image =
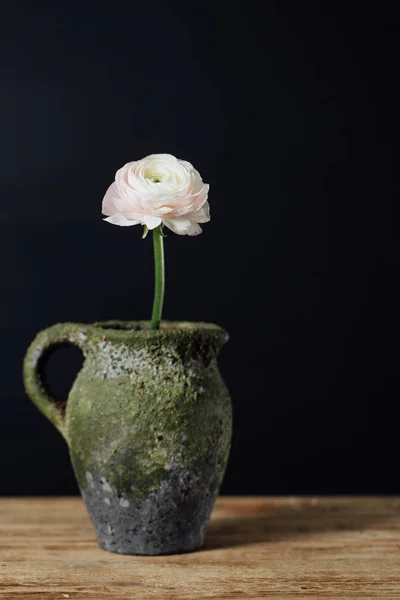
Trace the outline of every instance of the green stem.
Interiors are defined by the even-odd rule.
[[[164,255],[163,243],[162,224],[153,230],[153,240],[155,269],[155,287],[153,309],[151,323],[151,330],[158,330],[160,326],[163,306],[165,282]]]

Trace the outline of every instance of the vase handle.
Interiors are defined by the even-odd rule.
[[[44,330],[39,333],[30,346],[25,356],[23,366],[23,374],[25,389],[30,398],[36,406],[53,424],[61,433],[67,441],[67,434],[65,424],[65,419],[66,401],[58,401],[49,394],[45,388],[41,375],[40,368],[41,363],[51,351],[65,344],[78,346],[86,359],[87,337],[85,333],[85,326],[81,324],[67,323],[55,325]]]

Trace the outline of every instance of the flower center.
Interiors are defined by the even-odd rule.
[[[152,181],[154,183],[160,183],[165,179],[165,175],[152,169],[149,169],[145,170],[144,175],[145,179]]]

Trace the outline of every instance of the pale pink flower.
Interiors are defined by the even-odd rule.
[[[139,224],[146,225],[149,230],[154,229],[162,223],[174,232],[181,235],[198,235],[203,231],[198,223],[204,223],[210,220],[208,197],[209,185],[204,183],[199,173],[189,162],[180,160],[169,154],[152,154],[140,160],[128,163],[117,171],[115,181],[108,189],[103,200],[102,213],[107,216],[106,221],[115,225],[128,226]]]

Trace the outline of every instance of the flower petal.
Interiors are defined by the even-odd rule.
[[[166,206],[162,206],[156,210],[157,216],[159,216],[161,217],[170,213],[174,212],[174,209],[170,207]]]
[[[200,191],[199,191],[191,197],[191,201],[194,205],[196,210],[201,208],[206,202],[208,198],[209,187],[211,187],[207,184],[203,184],[203,186]]]
[[[200,227],[197,223],[193,223],[187,219],[172,219],[174,220],[163,219],[163,223],[170,229],[175,233],[179,235],[199,235],[202,231]]]
[[[122,181],[127,181],[128,174],[129,170],[135,163],[135,161],[131,161],[131,162],[125,164],[124,166],[117,170],[115,177],[115,180],[117,184],[121,182]]]
[[[144,224],[148,227],[149,231],[155,228],[160,225],[162,221],[160,217],[145,214],[144,216],[143,214],[143,220]]]
[[[190,216],[191,221],[198,223],[204,223],[210,221],[210,209],[209,204],[207,201],[200,209],[195,212],[193,212]]]
[[[181,235],[186,235],[191,227],[191,222],[186,219],[163,219],[163,223],[170,229],[175,233]]]
[[[123,211],[121,214],[129,220],[132,221],[136,221],[139,223],[144,224],[144,215],[138,211]]]
[[[140,223],[136,220],[131,220],[127,219],[123,214],[117,213],[104,219],[104,221],[108,222],[115,225],[124,226],[132,226]]]
[[[103,199],[102,208],[102,213],[107,216],[111,216],[113,214],[117,211],[115,204],[115,200],[119,198],[119,193],[115,182],[109,186]]]
[[[198,223],[193,223],[195,222],[191,223],[191,226],[188,232],[187,231],[187,235],[191,236],[195,236],[198,235],[202,233],[202,229]]]

